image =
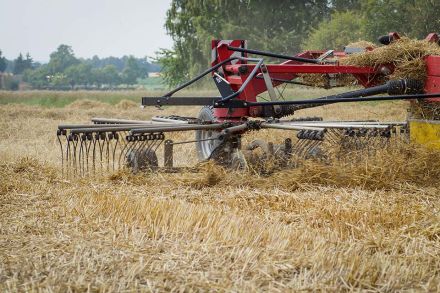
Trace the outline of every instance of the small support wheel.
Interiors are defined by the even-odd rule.
[[[196,144],[197,154],[200,161],[203,161],[209,159],[213,151],[220,145],[221,141],[217,139],[212,139],[220,133],[212,130],[197,130],[195,133],[195,139],[197,140]],[[215,118],[212,106],[204,106],[200,111],[198,117],[201,121],[215,121]]]
[[[158,159],[156,153],[152,150],[132,150],[127,154],[126,161],[126,165],[135,173],[142,171],[156,170],[158,167]]]

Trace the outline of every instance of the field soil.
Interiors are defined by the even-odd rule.
[[[179,114],[188,116],[197,114],[198,108],[168,108],[159,112],[152,109],[142,109],[132,100],[115,101],[112,105],[98,100],[79,99],[62,107],[55,108],[25,104],[0,104],[0,280],[0,292],[30,291],[47,292],[100,291],[115,292],[148,291],[335,291],[440,291],[440,154],[415,146],[400,146],[395,150],[388,150],[369,160],[360,159],[356,165],[310,163],[296,169],[281,171],[265,176],[252,173],[226,170],[211,164],[204,165],[199,173],[154,173],[133,175],[129,172],[120,171],[82,178],[67,178],[61,175],[60,154],[55,133],[58,124],[85,123],[93,117],[148,119],[153,115]],[[334,120],[379,119],[387,121],[405,120],[407,114],[405,101],[385,103],[332,105],[296,113],[294,117],[319,116]],[[195,160],[195,154],[185,152],[176,155],[178,160]],[[275,132],[261,132],[262,137],[274,138]]]

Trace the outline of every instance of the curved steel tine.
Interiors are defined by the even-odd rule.
[[[107,164],[107,171],[109,171],[110,161],[110,146],[109,148],[110,141],[107,135],[105,137],[106,150]]]
[[[297,144],[296,145],[295,153],[298,159],[301,157],[301,154],[304,147],[306,143],[306,140],[304,139],[299,139]]]
[[[121,167],[121,159],[125,151],[129,146],[129,142],[125,140],[127,139],[125,138],[121,139],[124,141],[124,145],[119,155],[118,162],[118,166]]]
[[[115,139],[115,137],[114,135],[115,143],[113,148],[112,167],[113,172],[115,169],[115,164],[116,156],[115,158],[116,152],[116,150],[118,146],[119,142],[119,134]]]
[[[61,134],[58,134],[57,137],[58,142],[59,142],[61,153],[61,165],[62,177],[64,177],[64,155],[62,143],[60,137]]]
[[[157,144],[153,151],[156,152],[157,150],[163,142],[164,140],[164,138],[157,140]]]
[[[142,140],[136,150],[136,152],[142,151],[143,150],[145,145],[149,143],[147,142],[150,140],[146,139],[143,139],[145,140]]]
[[[74,136],[73,138],[73,143],[72,141],[73,147],[73,165],[74,171],[73,169],[75,176],[77,173],[77,145],[78,141],[74,139],[76,138]]]
[[[100,157],[100,169],[102,174],[103,168],[103,153],[104,143],[106,142],[101,142],[101,138],[99,133],[98,136],[98,142]]]
[[[303,159],[306,153],[306,151],[312,142],[311,140],[305,139],[301,149],[300,152],[301,159],[302,157]]]
[[[71,156],[70,151],[71,153],[70,146],[70,142],[68,138],[68,136],[66,136],[66,174],[68,178],[70,173]]]
[[[129,145],[129,146],[125,151],[124,155],[123,155],[126,160],[128,154],[137,146],[138,143],[139,145],[139,141],[133,141],[135,142],[131,142]]]
[[[92,144],[92,140],[89,140],[87,137],[86,148],[86,172],[89,173],[89,160],[90,152],[90,148]]]
[[[83,141],[81,135],[80,137],[80,145],[78,158],[79,162],[79,166],[80,176],[83,175],[84,175],[83,171],[84,164],[84,160],[83,155],[84,157],[83,151],[84,153],[83,146]]]
[[[92,134],[93,147],[92,156],[92,160],[93,174],[97,173],[96,172],[96,134],[94,135]]]

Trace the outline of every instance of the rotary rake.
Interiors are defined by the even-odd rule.
[[[303,109],[338,103],[395,100],[423,100],[428,105],[436,105],[440,100],[437,88],[440,87],[440,56],[428,56],[426,60],[428,75],[424,81],[408,79],[385,81],[394,70],[393,64],[380,64],[374,67],[341,65],[339,61],[350,54],[374,48],[348,48],[343,51],[306,51],[294,56],[290,56],[248,49],[245,40],[214,40],[212,44],[212,63],[210,68],[193,79],[160,97],[142,97],[142,106],[202,106],[198,117],[166,116],[156,116],[149,120],[132,120],[97,118],[91,120],[92,124],[80,125],[59,125],[57,135],[61,150],[63,168],[67,175],[73,174],[78,175],[115,170],[125,166],[135,171],[163,169],[169,171],[175,171],[182,167],[176,164],[174,153],[178,145],[195,144],[198,160],[211,160],[228,167],[241,169],[271,161],[282,167],[295,166],[301,159],[314,158],[325,160],[330,151],[338,149],[340,155],[358,151],[367,152],[382,148],[396,140],[413,138],[417,141],[423,141],[424,137],[419,131],[409,132],[412,124],[428,123],[438,135],[437,122],[413,119],[406,121],[381,122],[376,120],[364,121],[324,121],[318,117],[291,119],[285,118]],[[337,84],[336,79],[342,75],[349,75],[365,88],[340,94],[311,99],[285,99],[279,88],[287,84],[304,84],[300,78],[301,74],[317,74],[326,76],[329,88]],[[211,76],[220,93],[218,97],[173,97],[176,93],[205,77]],[[275,143],[256,139],[244,145],[242,139],[250,132],[265,129],[286,131],[286,138]],[[195,132],[195,139],[173,140],[167,136],[183,132]],[[388,44],[399,37],[395,32],[380,39],[382,43]],[[265,64],[263,57],[278,58],[286,61],[279,64]],[[427,41],[438,42],[437,34],[430,34]],[[258,98],[264,93],[268,96],[268,101]],[[253,59],[247,55],[261,56]]]

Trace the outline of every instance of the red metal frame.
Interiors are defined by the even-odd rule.
[[[393,72],[394,68],[392,64],[385,64],[375,67],[365,67],[346,65],[340,65],[338,61],[334,64],[311,64],[291,60],[278,64],[267,64],[266,66],[271,78],[287,80],[293,80],[300,74],[304,73],[313,74],[350,74],[354,76],[362,86],[367,87],[375,86],[383,83],[383,71]],[[234,60],[223,65],[219,71],[230,85],[233,91],[237,92],[246,80],[256,65],[239,60]],[[246,41],[242,40],[214,40],[212,43],[212,66],[217,64],[232,57],[247,57],[245,53],[230,50],[227,46],[243,48],[246,48]],[[440,88],[440,56],[428,56],[426,60],[428,71],[428,76],[424,86],[427,93],[431,93],[438,92]],[[215,116],[220,120],[235,120],[258,116],[260,112],[258,108],[255,107],[230,109],[216,108],[214,111]],[[243,101],[252,102],[257,101],[257,96],[268,90],[263,79],[254,77],[248,85],[236,98]],[[303,58],[316,59],[326,51],[306,51],[294,56]],[[426,40],[432,42],[439,42],[439,37],[437,34],[433,33],[427,36]],[[346,56],[346,52],[336,51],[332,55],[341,59]],[[394,41],[400,38],[397,33],[393,32],[389,34],[390,39]],[[277,81],[273,81],[273,87],[280,86],[284,82]],[[429,101],[440,102],[440,98],[429,99]],[[261,76],[261,70],[259,68],[257,77]]]

